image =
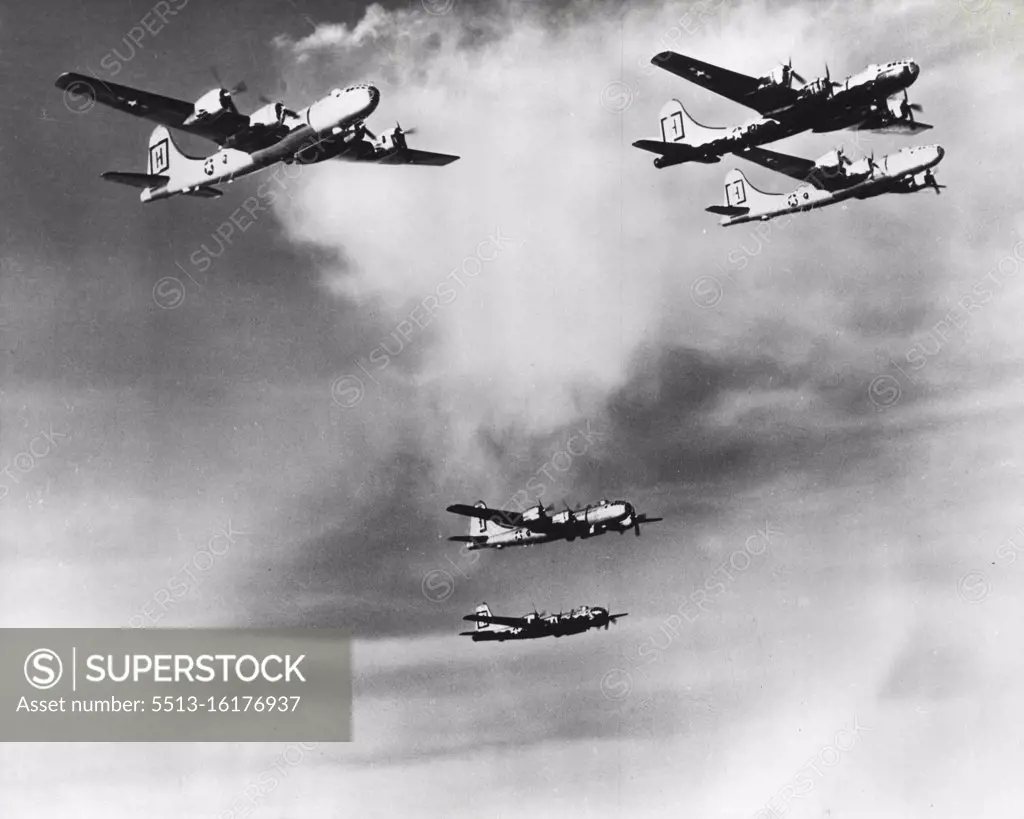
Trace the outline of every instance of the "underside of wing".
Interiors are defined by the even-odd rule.
[[[400,165],[445,166],[459,160],[459,156],[437,153],[406,148],[381,147],[367,141],[354,143],[338,155],[337,159],[354,162],[365,162],[386,165]]]
[[[724,97],[751,108],[763,114],[777,109],[795,101],[797,94],[793,89],[782,86],[764,85],[761,80],[670,51],[663,51],[651,59],[653,64]]]
[[[403,164],[427,166],[445,166],[461,158],[458,156],[406,148],[386,156],[380,160],[380,164]]]
[[[927,123],[915,121],[901,120],[877,127],[867,126],[858,126],[856,130],[870,130],[877,133],[908,134],[915,134],[935,127]]]
[[[750,147],[738,153],[737,155],[771,170],[781,173],[801,181],[805,181],[817,187],[821,187],[814,174],[816,167],[815,163],[811,160],[757,147]]]
[[[185,121],[195,113],[195,107],[193,103],[129,87],[73,72],[67,72],[59,76],[54,84],[64,92],[66,100],[76,110],[87,110],[94,101],[128,114],[188,133],[194,134],[221,144],[249,127],[249,117],[229,111],[221,111],[214,120],[200,121],[186,125]]]
[[[475,614],[464,616],[463,620],[474,622],[512,627],[522,627],[525,625],[523,618],[482,615]]]

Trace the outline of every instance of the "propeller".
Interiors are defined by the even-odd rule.
[[[795,79],[802,84],[806,84],[805,79],[792,68],[792,57],[790,56],[786,62],[778,61],[783,70],[783,84],[787,87],[792,88],[792,80]]]
[[[414,127],[407,129],[403,129],[400,124],[396,120],[396,132],[405,135],[410,135],[418,133],[418,128],[414,126]]]
[[[931,170],[927,170],[925,174],[924,181],[925,185],[931,186],[935,191],[937,195],[941,195],[941,189],[947,187],[947,186],[939,184]]]
[[[617,622],[618,619],[628,615],[628,613],[619,613],[614,615],[610,614],[610,608],[606,607],[605,611],[607,615],[607,618],[603,626],[604,630],[608,630],[609,625]]]
[[[923,107],[918,104],[909,102],[908,94],[906,89],[904,89],[904,99],[901,107],[903,113],[912,124],[914,120],[913,112],[918,112],[919,113],[923,111]]]
[[[792,68],[792,57],[790,56],[787,64],[789,72],[791,77],[795,79],[802,84],[806,84],[806,80],[797,72]]]
[[[216,66],[210,66],[210,71],[217,83],[219,87],[226,91],[229,96],[233,96],[237,94],[242,94],[248,90],[247,84],[243,79],[230,88],[225,88],[225,84]]]
[[[631,505],[630,510],[633,520],[633,527],[636,538],[641,536],[641,524],[645,524],[663,521],[663,518],[652,518],[645,514],[635,514],[635,511]]]

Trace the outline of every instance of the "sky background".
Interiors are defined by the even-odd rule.
[[[0,5],[0,467],[11,466],[0,503],[0,626],[137,626],[156,593],[224,529],[232,544],[152,626],[348,626],[355,636],[354,742],[311,749],[275,788],[244,804],[245,790],[282,755],[285,745],[5,745],[0,752],[0,812],[6,817],[481,816],[755,817],[831,744],[850,745],[779,811],[790,817],[1020,816],[1020,722],[1024,464],[1022,284],[1024,201],[1020,186],[1021,11],[1013,4],[984,0],[914,2],[496,3],[214,3],[192,0],[112,75],[102,62],[152,7],[140,2]],[[851,156],[935,142],[947,150],[936,174],[947,190],[856,202],[761,226],[722,227],[703,208],[722,200],[722,177],[735,163],[761,189],[787,192],[793,181],[735,160],[658,170],[630,142],[657,133],[657,110],[674,96],[703,124],[739,124],[754,113],[650,66],[648,59],[665,47],[757,76],[789,58],[808,80],[828,67],[836,80],[871,64],[912,56],[923,69],[910,94],[935,129],[917,137],[875,134],[802,135],[772,147],[812,158],[842,144]],[[373,80],[383,93],[370,127],[418,126],[414,146],[463,156],[446,169],[323,165],[294,170],[280,199],[202,271],[190,261],[261,181],[239,180],[218,200],[177,199],[142,207],[135,192],[100,181],[103,170],[142,171],[149,125],[99,106],[80,112],[52,84],[67,69],[191,100],[214,85],[210,65],[225,78],[271,96],[299,108],[335,87]],[[443,507],[482,498],[498,506],[540,481],[545,504],[625,497],[664,521],[633,535],[467,556],[446,539],[467,527]],[[499,614],[598,604],[631,614],[612,629],[568,639],[488,646],[457,637],[462,616],[483,599]],[[418,303],[480,252],[488,259],[382,369],[380,350]],[[736,568],[695,618],[688,600],[731,560]]]

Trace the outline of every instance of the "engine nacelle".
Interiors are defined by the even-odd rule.
[[[193,121],[212,118],[228,110],[234,111],[234,106],[226,89],[212,89],[200,97],[194,104],[194,113],[189,119]]]
[[[535,521],[545,519],[548,517],[546,512],[542,505],[538,505],[526,509],[522,514],[522,519],[525,521]]]
[[[801,100],[815,99],[813,100],[825,99],[832,96],[833,88],[831,81],[824,78],[818,78],[806,85],[800,90],[799,95]]]
[[[815,165],[819,168],[831,171],[838,171],[842,166],[842,161],[838,150],[832,150],[815,159]]]
[[[390,152],[405,150],[407,146],[404,132],[398,125],[394,129],[381,133],[378,145],[380,149]]]
[[[786,64],[780,64],[775,68],[761,78],[762,87],[770,85],[790,87],[792,79],[792,70],[790,66]]]
[[[285,106],[280,102],[274,102],[265,105],[254,112],[250,116],[250,123],[255,126],[274,127],[283,124],[285,116]]]
[[[895,119],[901,119],[907,116],[906,103],[902,97],[894,96],[887,99],[886,104],[886,108],[890,116]]]

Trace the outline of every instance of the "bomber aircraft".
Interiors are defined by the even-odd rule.
[[[921,70],[914,60],[902,60],[880,65],[874,64],[840,82],[832,80],[827,65],[824,76],[807,83],[792,67],[792,63],[781,64],[764,76],[754,78],[667,50],[652,58],[652,63],[674,74],[757,111],[760,116],[737,129],[709,128],[698,124],[686,115],[678,101],[669,102],[661,112],[661,140],[639,140],[633,146],[659,154],[654,166],[661,168],[690,161],[715,162],[724,153],[735,153],[742,148],[764,144],[805,131],[827,132],[848,128],[889,132],[913,133],[933,127],[915,120],[913,113],[921,108],[909,102],[906,89],[915,81]]]
[[[407,148],[405,131],[399,125],[377,137],[365,126],[365,120],[377,108],[381,94],[373,85],[361,84],[332,90],[329,95],[296,112],[275,101],[264,100],[265,104],[249,116],[239,113],[232,96],[245,90],[244,82],[231,89],[212,88],[193,103],[127,87],[77,73],[63,73],[54,83],[72,99],[82,97],[84,106],[97,102],[159,124],[149,138],[147,173],[106,172],[103,179],[142,189],[140,199],[144,203],[180,194],[208,198],[223,194],[213,185],[242,177],[280,162],[306,165],[333,158],[383,164],[447,165],[460,157]],[[206,138],[221,146],[218,151],[207,157],[189,157],[176,146],[167,128]]]
[[[754,188],[741,171],[734,169],[725,178],[725,205],[707,207],[707,211],[723,216],[720,225],[727,226],[758,220],[765,221],[785,214],[819,208],[854,198],[863,199],[887,193],[912,193],[929,187],[939,193],[942,186],[935,179],[932,169],[944,157],[944,149],[937,145],[909,147],[875,160],[873,156],[852,162],[839,148],[814,161],[753,147],[740,154],[743,158],[798,179],[804,183],[788,194],[770,194]]]
[[[477,623],[473,631],[460,632],[460,636],[471,636],[474,641],[503,641],[511,639],[532,639],[550,636],[558,637],[581,633],[593,628],[608,629],[609,625],[629,613],[610,614],[608,608],[581,606],[569,612],[549,615],[535,611],[522,617],[512,617],[494,616],[485,602],[476,607],[475,614],[464,616],[464,620]]]
[[[474,505],[456,504],[447,507],[447,511],[472,518],[468,535],[449,537],[451,541],[468,543],[470,550],[489,548],[501,549],[508,546],[524,546],[559,540],[574,541],[577,537],[584,539],[611,531],[623,533],[631,528],[639,538],[642,524],[657,522],[663,518],[650,518],[643,514],[638,514],[632,504],[623,500],[613,501],[603,500],[597,504],[575,509],[567,509],[550,516],[551,506],[545,508],[542,503],[520,512],[490,508],[481,500]]]

